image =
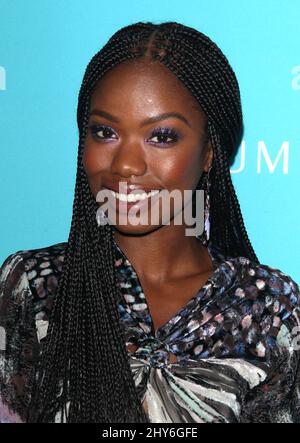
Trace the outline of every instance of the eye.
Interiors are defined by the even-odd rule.
[[[180,137],[177,131],[173,128],[157,128],[152,131],[151,137],[147,140],[153,140],[152,142],[153,144],[162,145],[169,145],[175,143],[179,140]]]
[[[89,128],[93,137],[97,140],[104,140],[113,138],[114,139],[118,139],[115,137],[112,136],[115,135],[116,135],[112,128],[108,127],[108,126],[96,124],[93,124],[89,126]]]

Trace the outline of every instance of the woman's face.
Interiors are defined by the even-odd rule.
[[[83,155],[83,163],[88,179],[90,188],[95,198],[100,190],[109,189],[118,191],[119,182],[125,182],[127,187],[132,184],[137,185],[134,194],[139,194],[137,202],[122,203],[118,198],[112,197],[114,201],[113,208],[116,212],[116,227],[120,232],[142,234],[158,229],[163,220],[161,211],[162,202],[155,197],[155,191],[161,190],[170,191],[179,190],[182,195],[184,190],[195,190],[203,170],[208,170],[212,157],[212,152],[206,138],[206,118],[195,99],[186,88],[167,68],[158,62],[138,61],[120,63],[102,77],[94,90],[91,98],[89,124]],[[148,210],[147,223],[137,224],[128,221],[124,224],[124,216],[130,210],[132,214],[139,206],[142,211]],[[150,219],[152,211],[159,211],[159,224],[153,225]],[[176,207],[171,205],[170,220],[177,211]],[[123,187],[123,195],[130,191]],[[124,209],[124,203],[129,206]]]

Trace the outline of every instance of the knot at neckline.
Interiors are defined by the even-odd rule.
[[[172,363],[171,359],[172,355],[174,358],[175,356],[170,350],[167,344],[160,341],[160,340],[151,337],[141,343],[139,347],[134,351],[133,355],[137,358],[144,361],[148,365],[152,367],[159,368],[163,368],[167,367],[171,363]]]

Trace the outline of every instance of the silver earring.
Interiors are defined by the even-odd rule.
[[[205,210],[204,209],[205,214],[204,229],[205,235],[205,244],[208,244],[210,237],[210,190],[211,184],[209,175],[211,168],[210,168],[207,175],[206,182],[206,191]]]
[[[98,226],[102,226],[108,224],[109,221],[107,217],[106,216],[105,212],[100,208],[99,208],[96,213],[96,219]]]
[[[209,170],[205,175],[205,180],[203,185],[203,189],[205,193],[205,197],[204,216],[204,229],[203,233],[199,236],[199,238],[204,246],[205,246],[209,243],[210,235],[210,189],[211,185],[210,178],[210,172],[212,168],[211,166]]]

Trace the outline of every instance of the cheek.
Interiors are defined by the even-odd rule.
[[[169,183],[170,187],[174,188],[178,187],[188,189],[194,189],[196,186],[200,178],[202,169],[202,159],[198,149],[194,151],[188,150],[182,155],[177,155],[165,162],[163,166],[164,171],[163,174],[165,178],[165,181]]]
[[[92,193],[95,197],[101,186],[101,178],[102,174],[109,166],[109,160],[107,154],[105,155],[103,151],[100,150],[98,146],[96,147],[90,143],[86,143],[84,147],[82,159],[82,163],[87,176],[88,182]]]
[[[88,176],[92,176],[99,168],[99,159],[94,150],[92,149],[87,145],[85,145],[83,152],[83,156],[82,161],[84,168]]]
[[[107,151],[105,154],[104,150],[99,149],[99,146],[95,146],[95,144],[90,142],[87,139],[85,146],[84,146],[82,162],[85,170],[88,177],[92,177],[102,171],[100,170],[106,169],[109,162],[109,157],[108,159]]]

